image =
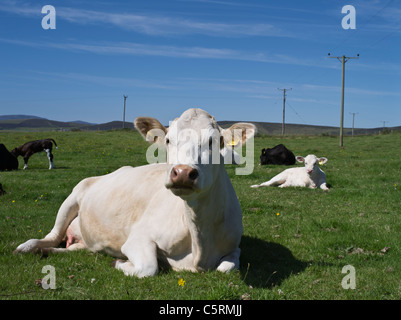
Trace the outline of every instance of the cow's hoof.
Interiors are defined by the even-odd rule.
[[[18,246],[13,252],[14,254],[23,253],[29,253],[27,252],[37,253],[39,244],[39,240],[37,239],[31,239]]]

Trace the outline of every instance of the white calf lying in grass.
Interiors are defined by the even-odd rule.
[[[324,172],[320,169],[318,165],[326,163],[328,159],[324,157],[318,158],[314,155],[309,155],[305,157],[300,156],[296,156],[296,161],[305,163],[305,167],[290,168],[285,170],[274,177],[270,180],[266,182],[262,183],[258,185],[252,185],[251,188],[256,188],[266,186],[292,187],[299,187],[320,188],[324,190],[329,191],[329,189],[326,184],[326,177]]]

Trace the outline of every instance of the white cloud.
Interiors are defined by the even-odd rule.
[[[272,63],[309,66],[316,66],[316,62],[283,55],[272,54],[268,55],[264,53],[235,50],[234,49],[195,47],[172,46],[160,45],[152,45],[127,42],[112,43],[106,42],[93,43],[51,42],[34,42],[26,40],[15,40],[0,38],[0,42],[40,48],[53,48],[63,50],[82,52],[88,52],[98,54],[127,55],[156,56],[160,57],[181,58],[216,59],[250,61],[266,63]],[[322,67],[328,67],[325,63]]]
[[[98,85],[112,87],[135,87],[142,88],[161,89],[174,90],[178,87],[168,84],[158,83],[154,81],[141,79],[129,78],[107,76],[103,76],[70,72],[71,73],[62,73],[50,72],[34,71],[34,73],[45,76],[47,78],[49,77],[63,79],[69,81],[87,83],[92,83]]]
[[[173,35],[181,35],[198,34],[211,36],[228,37],[256,36],[279,37],[287,37],[290,35],[271,24],[259,23],[237,24],[206,21],[200,21],[156,14],[152,15],[128,13],[116,13],[56,6],[57,18],[63,19],[71,23],[84,25],[89,24],[103,25],[108,24],[123,29],[149,35],[160,35],[164,36]],[[11,0],[5,0],[0,6],[0,10],[12,14],[27,16],[37,16],[41,14],[41,7],[37,5],[33,6],[23,2]]]

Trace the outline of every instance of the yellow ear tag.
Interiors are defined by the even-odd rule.
[[[155,136],[152,131],[153,130],[149,130],[146,135],[146,136],[145,140],[149,142],[154,142],[155,138]]]
[[[235,146],[239,143],[239,139],[232,139],[232,141],[227,144],[230,146]]]
[[[324,161],[322,159],[320,162],[319,160],[319,165],[323,165],[324,163]]]

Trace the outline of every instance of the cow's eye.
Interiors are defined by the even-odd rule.
[[[171,142],[170,141],[167,137],[165,142],[167,145]]]

